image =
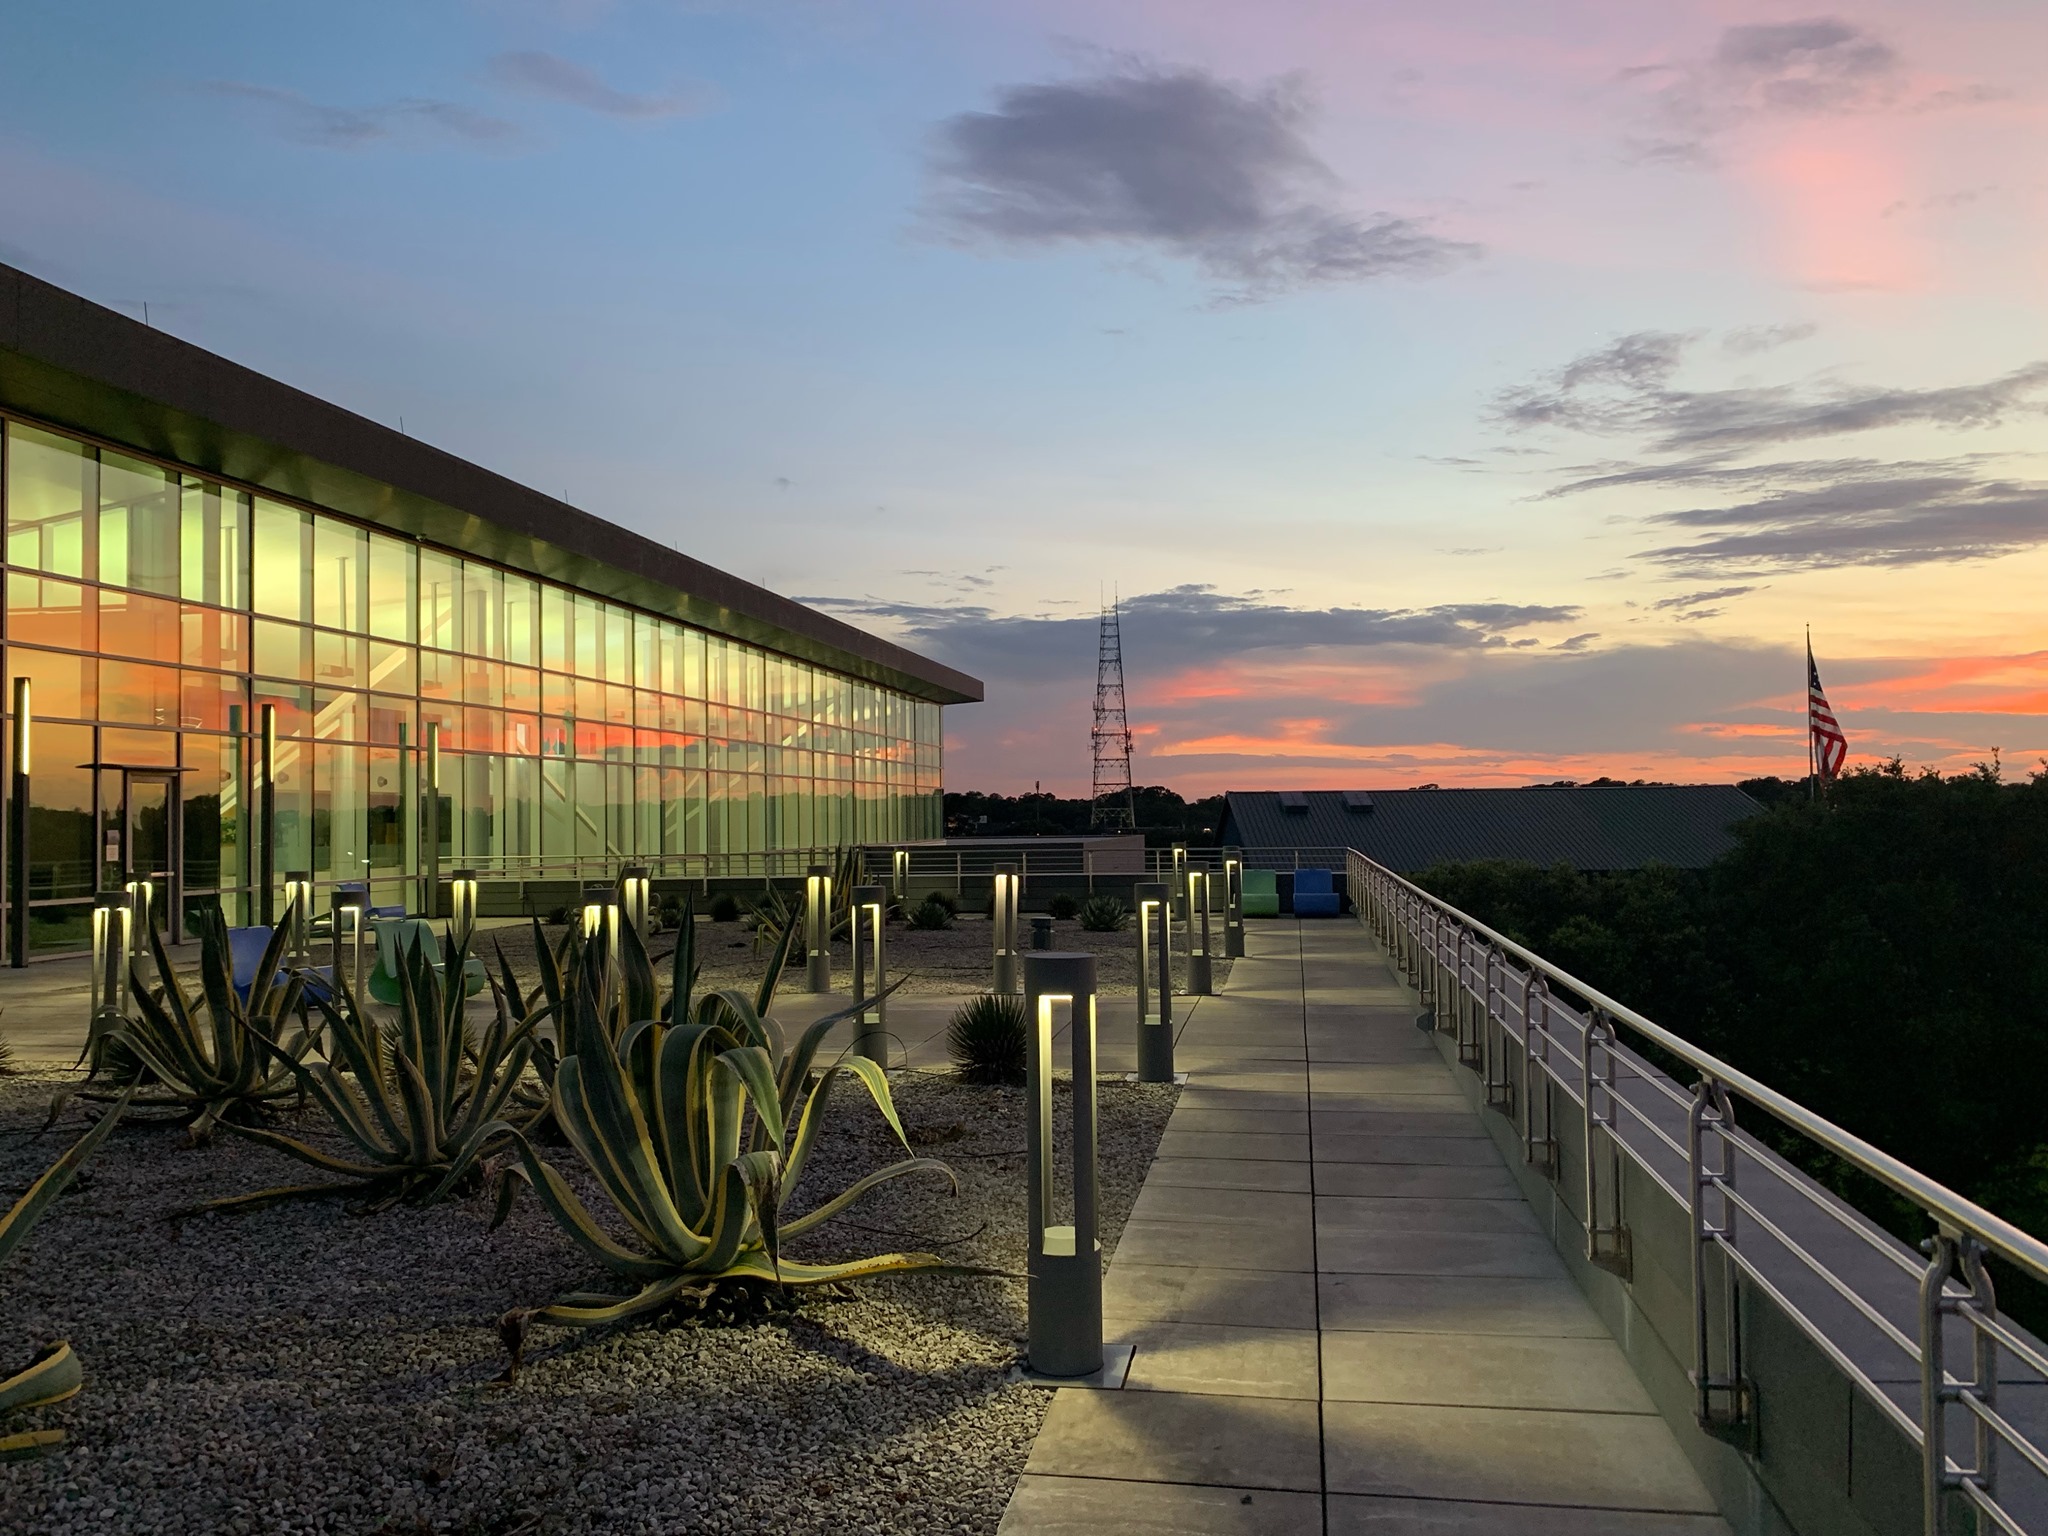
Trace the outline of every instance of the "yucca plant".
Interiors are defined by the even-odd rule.
[[[55,1429],[3,1431],[8,1420],[26,1411],[66,1400],[82,1389],[82,1367],[67,1341],[43,1346],[24,1369],[0,1381],[0,1461],[26,1459],[40,1455],[61,1443],[65,1432]],[[121,1119],[134,1092],[132,1088],[119,1095],[99,1120],[29,1187],[0,1220],[0,1265],[19,1247],[37,1221],[73,1181],[86,1159]]]
[[[133,1083],[142,1090],[132,1101],[137,1107],[170,1109],[187,1119],[188,1137],[195,1146],[208,1142],[219,1123],[264,1124],[280,1101],[298,1096],[291,1064],[303,1058],[313,1043],[304,1021],[305,978],[297,973],[279,983],[280,966],[293,916],[288,912],[268,943],[244,1001],[235,988],[224,920],[216,909],[200,915],[200,994],[189,997],[176,974],[161,933],[151,924],[148,935],[159,985],[150,989],[137,967],[131,974],[131,1015],[96,1028],[81,1059],[92,1058],[91,1079],[104,1075],[125,1086],[117,1090],[80,1089],[87,1098],[105,1098]],[[53,1122],[71,1093],[58,1094],[50,1112]]]
[[[909,909],[905,917],[905,925],[912,930],[934,931],[952,928],[955,913],[952,906],[937,893],[930,893]]]
[[[201,1209],[247,1208],[284,1199],[349,1194],[362,1196],[368,1210],[402,1201],[425,1205],[480,1183],[480,1157],[511,1129],[503,1116],[532,1054],[534,1033],[546,1009],[516,1015],[503,989],[493,979],[494,1016],[480,1039],[472,1040],[464,1018],[466,945],[447,944],[445,958],[431,958],[417,939],[400,954],[399,1001],[389,1028],[380,1025],[339,977],[332,995],[313,995],[324,1022],[318,1056],[301,1060],[273,1041],[270,1048],[347,1146],[339,1156],[272,1128],[231,1123],[233,1131],[337,1176],[342,1180],[277,1187],[206,1203]]]
[[[1132,915],[1129,906],[1118,898],[1105,894],[1090,896],[1080,909],[1080,924],[1084,930],[1092,932],[1119,932],[1127,929]]]
[[[907,1153],[908,1145],[881,1066],[863,1057],[843,1055],[812,1077],[825,1037],[859,1005],[820,1018],[788,1048],[781,1027],[766,1012],[790,935],[786,933],[755,997],[731,990],[693,996],[694,962],[678,948],[676,988],[662,1008],[632,1020],[627,986],[614,983],[603,955],[587,950],[562,1022],[568,1051],[556,1070],[553,1114],[631,1235],[630,1242],[613,1237],[524,1133],[511,1134],[520,1164],[502,1178],[496,1222],[506,1217],[521,1183],[530,1185],[565,1233],[599,1264],[635,1288],[627,1295],[581,1293],[506,1314],[500,1325],[516,1370],[532,1323],[591,1328],[651,1316],[690,1300],[703,1304],[721,1285],[736,1282],[803,1288],[879,1275],[963,1268],[929,1253],[888,1253],[831,1264],[782,1258],[782,1243],[826,1222],[879,1185],[906,1174],[930,1171],[958,1184],[944,1163],[913,1155],[879,1169],[794,1218],[788,1216],[835,1085],[849,1076],[865,1090]]]
[[[953,1014],[948,1027],[948,1050],[961,1080],[968,1083],[1022,1085],[1026,1080],[1028,1013],[1021,995],[984,993],[970,999]]]

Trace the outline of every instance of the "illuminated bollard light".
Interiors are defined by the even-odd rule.
[[[582,937],[586,946],[596,945],[601,947],[607,967],[607,975],[615,975],[618,959],[620,909],[616,889],[611,885],[599,882],[585,884],[581,912]]]
[[[293,871],[286,874],[284,886],[285,911],[284,920],[287,930],[285,961],[287,968],[303,967],[310,963],[309,925],[313,890],[311,873],[307,871]]]
[[[8,962],[13,969],[26,967],[29,944],[29,901],[32,708],[30,677],[17,676],[12,685],[13,725],[11,735],[7,833]]]
[[[332,967],[336,984],[352,995],[360,994],[363,979],[362,959],[367,927],[369,897],[364,889],[335,889],[331,896]]]
[[[1170,883],[1175,918],[1184,924],[1189,920],[1186,905],[1186,879],[1188,860],[1186,844],[1176,842],[1171,847],[1171,866]]]
[[[477,873],[474,869],[458,869],[453,871],[449,882],[450,928],[455,944],[466,947],[473,938],[477,916],[479,885]]]
[[[1106,1351],[1102,1335],[1102,1271],[1097,1199],[1096,962],[1091,954],[1035,951],[1023,957],[1024,998],[1028,1023],[1027,1082],[1032,1111],[1028,1123],[1027,1165],[1029,1230],[1027,1368],[1032,1376],[1064,1380],[1102,1376],[1101,1385],[1120,1385],[1130,1350]],[[1071,1203],[1060,1200],[1055,1175],[1053,1092],[1055,1034],[1064,1026],[1071,1032]],[[1059,1220],[1064,1208],[1071,1211],[1071,1221]]]
[[[855,1052],[887,1067],[887,998],[882,995],[887,989],[886,925],[887,893],[882,885],[861,885],[852,889],[849,928],[851,978],[856,1001],[867,1001],[856,1019]],[[867,981],[867,971],[873,971],[872,986]]]
[[[92,916],[93,967],[90,1000],[89,1038],[96,1040],[102,1030],[124,1019],[128,1000],[134,929],[132,904],[125,893],[104,892],[96,898]]]
[[[643,866],[627,866],[621,872],[619,883],[619,895],[624,921],[632,926],[644,945],[652,940],[651,921],[652,914],[650,870]]]
[[[131,914],[131,947],[138,948],[146,944],[154,914],[154,883],[146,878],[131,879],[124,883],[123,894]]]
[[[803,934],[805,944],[807,991],[816,994],[830,992],[832,986],[830,943],[832,877],[827,865],[813,864],[806,878]]]
[[[995,866],[992,899],[993,958],[993,991],[1000,995],[1016,995],[1020,990],[1019,972],[1018,925],[1021,884],[1017,864],[1000,863]]]
[[[1134,887],[1138,942],[1138,1082],[1165,1083],[1174,1081],[1171,990],[1172,900],[1168,886],[1159,882],[1144,882]]]
[[[1223,872],[1224,880],[1224,923],[1223,952],[1226,959],[1235,959],[1244,957],[1243,886],[1243,857],[1241,848],[1231,847],[1224,850]]]
[[[1209,995],[1213,994],[1212,937],[1209,892],[1210,877],[1206,870],[1190,869],[1186,875],[1185,884],[1188,913],[1188,992],[1192,995]]]
[[[899,903],[907,903],[910,873],[910,854],[908,849],[893,849],[891,876],[893,899]]]

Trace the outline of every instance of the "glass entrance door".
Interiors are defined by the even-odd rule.
[[[110,809],[106,855],[109,866],[102,875],[104,889],[121,889],[135,880],[151,882],[150,920],[172,944],[183,941],[182,810],[176,773],[121,767],[118,805]]]

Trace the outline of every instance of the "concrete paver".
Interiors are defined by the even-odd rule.
[[[1059,1390],[1002,1525],[1003,1536],[1076,1536],[1114,1527],[1141,1536],[1271,1536],[1277,1532],[1366,1536],[1729,1536],[1696,1474],[1529,1209],[1451,1073],[1413,1023],[1415,1005],[1352,923],[1257,924],[1223,994],[1201,1000],[1184,1027],[1175,1065],[1191,1074],[1104,1281],[1105,1336],[1137,1347],[1128,1384],[1121,1392]]]

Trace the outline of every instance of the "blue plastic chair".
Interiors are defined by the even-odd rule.
[[[1335,889],[1333,872],[1326,869],[1305,869],[1295,872],[1293,908],[1297,917],[1320,916],[1338,916],[1340,911],[1340,898]]]
[[[275,932],[271,927],[259,926],[227,929],[231,971],[231,982],[238,996],[245,1003],[249,998],[261,959]],[[310,997],[332,997],[332,967],[304,967],[306,991]],[[284,985],[289,974],[281,968],[274,977],[274,985]]]

